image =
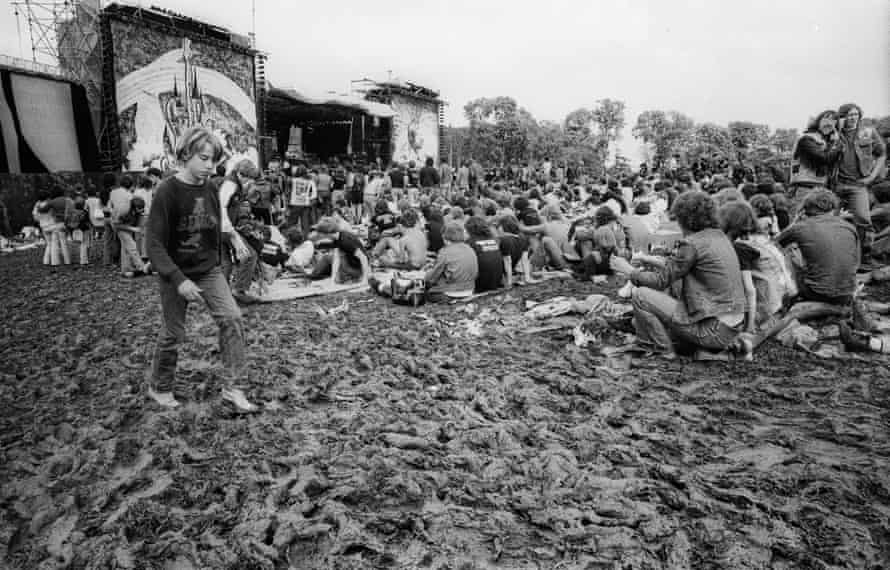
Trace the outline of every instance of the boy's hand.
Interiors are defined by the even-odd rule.
[[[183,298],[190,302],[196,302],[200,300],[202,291],[193,281],[187,279],[178,286],[177,291]]]

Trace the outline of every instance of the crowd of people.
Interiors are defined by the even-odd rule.
[[[679,352],[698,351],[748,359],[756,342],[795,301],[805,300],[856,309],[857,271],[871,265],[875,225],[890,225],[885,141],[872,128],[861,125],[862,109],[851,103],[816,115],[794,147],[790,174],[737,168],[647,170],[617,178],[592,178],[581,168],[549,161],[485,169],[476,160],[453,166],[427,158],[423,166],[393,163],[388,168],[337,161],[326,164],[274,162],[264,174],[247,159],[226,172],[216,172],[222,149],[211,133],[197,127],[184,134],[176,148],[181,170],[170,176],[151,170],[138,177],[109,175],[102,196],[68,196],[60,186],[40,196],[33,213],[47,240],[44,264],[69,263],[67,233],[82,233],[80,263],[87,263],[91,239],[101,237],[104,264],[118,263],[126,278],[158,272],[164,319],[152,365],[150,395],[163,406],[177,406],[173,380],[187,303],[203,299],[220,326],[222,356],[231,377],[223,396],[242,410],[255,408],[235,383],[244,377],[243,324],[239,307],[258,301],[251,288],[286,271],[333,283],[368,283],[376,294],[392,296],[393,285],[376,277],[383,269],[419,276],[425,302],[444,302],[534,281],[541,270],[565,271],[584,281],[609,276],[633,305],[633,323],[639,345],[649,353],[673,359]],[[875,343],[844,324],[840,331],[849,349],[875,350]]]

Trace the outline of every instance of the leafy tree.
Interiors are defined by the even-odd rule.
[[[621,132],[625,125],[625,119],[624,115],[625,105],[623,101],[609,99],[599,99],[596,106],[590,112],[593,121],[597,128],[597,134],[599,139],[605,142],[606,150],[613,143],[620,139]]]
[[[785,154],[790,153],[795,143],[799,136],[798,130],[793,128],[792,129],[778,128],[769,136],[768,143],[773,146],[780,154]]]
[[[655,148],[655,162],[659,163],[669,158],[675,153],[686,151],[690,143],[694,124],[693,120],[680,112],[674,111],[649,110],[642,113],[638,116],[636,125],[632,129],[633,136],[647,143],[653,144]]]
[[[758,146],[766,145],[769,141],[770,134],[770,130],[768,125],[754,123],[747,121],[732,121],[728,125],[730,137],[734,146],[741,151],[746,151],[751,150]]]

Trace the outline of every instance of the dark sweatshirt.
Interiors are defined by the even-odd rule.
[[[220,264],[221,224],[220,205],[216,187],[209,181],[201,185],[188,185],[174,176],[166,179],[158,186],[153,199],[147,226],[147,251],[152,265],[162,278],[170,281],[177,286],[193,276],[204,274]]]

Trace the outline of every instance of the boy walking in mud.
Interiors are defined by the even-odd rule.
[[[245,345],[242,316],[220,267],[221,225],[221,211],[217,190],[209,179],[223,154],[222,145],[212,133],[203,127],[192,127],[183,134],[177,143],[175,151],[180,170],[157,187],[147,226],[147,249],[152,266],[158,271],[162,318],[162,323],[151,365],[148,395],[161,406],[174,409],[179,403],[174,394],[174,381],[178,356],[178,346],[185,338],[185,317],[189,303],[203,300],[219,328],[220,351],[225,369],[226,385],[222,391],[223,399],[242,411],[251,412],[257,409],[233,383],[246,377]]]

